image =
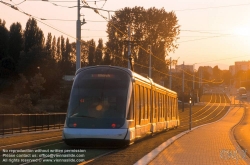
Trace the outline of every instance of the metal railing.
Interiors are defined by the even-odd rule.
[[[13,134],[18,133],[31,132],[36,131],[40,131],[52,129],[59,129],[63,127],[65,121],[66,113],[49,113],[47,114],[0,114],[0,135]]]

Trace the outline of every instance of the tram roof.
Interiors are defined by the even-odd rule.
[[[84,70],[96,68],[101,67],[108,67],[117,69],[122,70],[128,73],[131,77],[136,78],[148,83],[152,83],[155,87],[165,90],[166,90],[171,93],[175,94],[176,92],[169,89],[154,82],[153,79],[149,78],[150,77],[145,77],[127,68],[122,67],[118,66],[104,65],[98,65],[94,66],[89,66],[82,68],[81,68],[76,71],[76,75],[80,72]]]

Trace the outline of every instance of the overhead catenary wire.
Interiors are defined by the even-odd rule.
[[[183,41],[177,42],[175,43],[179,44],[177,43],[191,42],[199,40],[202,40],[214,38],[223,37],[233,35],[233,34],[217,33],[205,32],[201,31],[189,30],[181,30],[184,31],[189,31],[201,33],[214,34],[221,34],[218,36],[213,36],[197,39]],[[127,34],[118,29],[115,25],[110,22],[111,26],[113,26],[116,30],[122,34],[123,34],[123,36],[127,37]],[[161,59],[156,56],[151,52],[151,55],[155,58],[165,63],[167,61],[165,61]],[[105,17],[95,10],[94,10],[96,14],[100,15],[103,18],[108,22],[107,18]],[[140,44],[139,47],[143,50],[148,54],[149,54],[149,53],[148,49],[143,48]],[[87,5],[89,6],[88,3],[84,2],[84,0],[82,2]]]
[[[55,30],[56,30],[68,36],[69,36],[68,34],[63,32],[58,29],[55,28],[51,26],[46,24],[48,26],[54,29]],[[20,10],[16,7],[12,5],[13,6],[9,6],[12,7],[14,9],[19,11]],[[26,14],[26,15],[30,16],[32,15],[25,13],[23,10],[22,13]],[[44,24],[46,23],[44,23],[40,21],[38,21]],[[72,36],[70,37],[74,38],[76,37],[72,37]],[[164,60],[164,62],[165,62],[165,61]]]
[[[177,44],[180,43],[190,42],[199,40],[203,40],[212,38],[223,37],[226,35],[233,35],[231,34],[227,34],[217,33],[205,32],[201,31],[189,30],[180,30],[182,31],[197,32],[201,33],[214,34],[221,34],[221,36],[211,36],[203,38],[196,39],[183,41],[177,42]],[[66,21],[72,21],[74,20],[69,20],[55,19],[51,19],[39,18],[42,20],[51,20]],[[83,6],[83,7],[90,8],[94,10],[96,13],[96,10],[102,10],[102,9],[90,7],[88,4],[89,3],[84,3],[88,5],[87,6]],[[152,56],[161,61],[165,63],[165,61],[159,58],[153,54],[152,55]],[[149,53],[148,50],[139,45],[139,47],[143,50],[147,52],[145,53]],[[87,20],[85,21],[92,22],[107,22],[107,20],[105,21],[95,21]],[[39,0],[42,1],[48,2],[52,2],[54,1],[46,0]],[[112,10],[105,10],[103,11],[107,11],[111,12],[111,11]],[[125,35],[128,35],[124,33],[122,33]],[[33,0],[36,1],[40,1],[38,0]],[[106,2],[106,0],[105,0],[105,4]],[[99,15],[101,14],[99,13],[98,13]],[[87,2],[89,1],[84,1]],[[114,12],[116,11],[112,11],[113,12]],[[103,15],[102,17],[104,18]]]
[[[98,11],[94,10],[95,13],[99,15],[103,18],[108,22],[112,25],[110,26],[112,26],[123,35],[123,36],[128,37],[126,33],[123,32],[113,24],[107,20],[107,18],[100,14]],[[149,52],[149,50],[145,48],[144,48],[140,45],[138,46],[148,54],[151,53],[151,55],[162,62],[166,63],[165,60],[163,60],[156,56],[151,52]],[[93,8],[89,6],[88,3],[87,3],[83,0],[82,1],[82,2],[91,8]]]
[[[76,38],[56,28],[54,28],[54,27],[43,22],[31,15],[14,6],[7,3],[3,3],[6,5],[7,5],[12,8],[26,15],[35,19],[41,23],[57,31],[61,32],[61,33],[66,35],[72,38],[76,39]],[[120,58],[123,61],[127,61],[129,60],[120,56],[116,55],[108,48],[104,48],[99,50],[109,50],[112,56]],[[170,76],[169,75],[168,73],[165,73],[154,68],[153,70],[156,72],[160,73],[166,76]],[[141,67],[148,68],[150,67],[146,66],[136,63],[133,64],[137,65]],[[85,44],[89,46],[93,46],[92,47],[94,46],[90,44],[87,43],[89,42],[82,42]],[[183,79],[174,75],[172,75],[173,78],[181,79]],[[194,80],[184,79],[186,81],[192,81]],[[208,83],[206,82],[201,82],[204,83]],[[2,2],[1,0],[0,2]],[[99,49],[98,47],[97,49]]]
[[[173,10],[179,12],[185,11],[198,10],[204,10],[218,8],[226,8],[231,7],[242,6],[246,6],[250,5],[250,3],[246,3],[244,4],[237,4],[231,5],[217,6],[213,6],[209,7],[197,8],[185,9]]]

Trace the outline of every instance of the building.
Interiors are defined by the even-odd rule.
[[[235,76],[235,65],[230,65],[229,67],[229,71],[233,77],[234,74]]]
[[[237,72],[241,71],[245,71],[250,70],[250,61],[241,61],[239,62],[235,62],[235,74],[237,74]]]
[[[188,71],[192,73],[194,68],[193,69],[193,65],[183,65],[185,66],[181,65],[176,65],[175,68],[176,69],[172,72],[182,72],[183,68],[185,71]]]

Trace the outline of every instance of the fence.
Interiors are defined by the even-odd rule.
[[[12,134],[17,133],[29,132],[36,131],[40,131],[52,129],[57,129],[63,127],[65,121],[66,113],[49,113],[47,114],[0,114],[0,135]]]

